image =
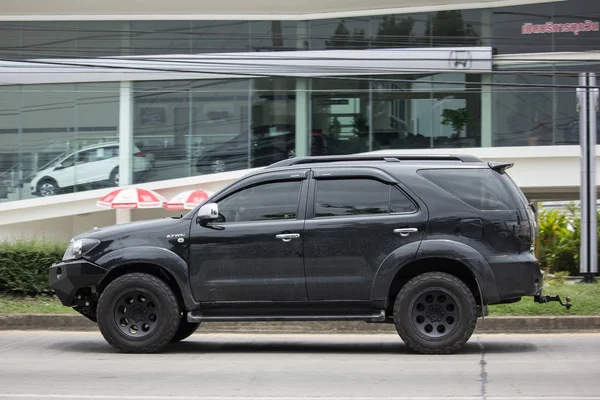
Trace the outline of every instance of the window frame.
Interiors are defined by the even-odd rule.
[[[368,175],[362,173],[356,176],[345,173],[335,176],[319,176],[311,178],[309,193],[308,205],[306,219],[320,221],[333,219],[364,218],[381,218],[413,215],[420,212],[420,204],[411,196],[407,192],[398,182],[392,183],[392,181],[379,179],[378,174]],[[326,216],[320,217],[316,216],[318,181],[330,181],[332,180],[342,180],[346,181],[353,180],[372,180],[388,187],[388,213],[364,214],[344,215]],[[392,190],[397,190],[409,200],[414,206],[414,210],[407,212],[391,212],[391,202]]]
[[[252,186],[283,181],[301,181],[301,189],[299,199],[299,204],[295,219],[287,219],[235,222],[211,222],[215,225],[224,225],[243,224],[282,223],[296,221],[303,221],[306,216],[307,195],[309,186],[308,180],[310,169],[304,168],[295,168],[282,171],[266,171],[250,175],[232,183],[220,191],[211,199],[211,203],[218,203],[228,197],[240,191]],[[196,220],[199,211],[202,206],[201,204],[183,217],[187,219]]]
[[[499,176],[495,176],[495,174],[491,174],[492,179],[494,179],[498,186],[508,192],[507,199],[511,204],[513,208],[510,208],[509,204],[505,204],[506,209],[484,209],[474,206],[450,191],[449,191],[432,180],[428,179],[422,172],[437,171],[444,171],[459,170],[457,171],[466,170],[468,171],[477,170],[489,171],[494,172],[492,169],[484,167],[478,167],[474,168],[422,168],[417,171],[417,175],[422,179],[434,186],[456,200],[479,213],[492,213],[511,212],[520,208],[518,203]]]
[[[261,182],[257,182],[241,187],[236,190],[229,193],[218,200],[214,201],[217,205],[221,202],[230,198],[245,190],[256,187],[275,184],[279,183],[298,182],[300,183],[298,194],[297,204],[295,216],[294,218],[267,219],[247,221],[227,221],[223,222],[217,221],[213,223],[220,225],[243,224],[270,223],[297,221],[304,219],[300,218],[300,214],[305,182],[301,180],[289,179],[283,180],[272,180]],[[219,214],[221,214],[221,210],[219,210]]]

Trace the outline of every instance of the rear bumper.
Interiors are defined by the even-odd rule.
[[[511,257],[499,257],[494,259],[488,260],[491,269],[494,275],[498,290],[499,299],[500,301],[541,294],[543,286],[544,277],[537,261],[533,255],[527,254]]]
[[[98,285],[107,273],[108,270],[95,264],[83,259],[69,261],[56,264],[49,268],[48,275],[49,286],[53,289],[64,306],[72,306],[74,298],[77,293],[80,289]]]

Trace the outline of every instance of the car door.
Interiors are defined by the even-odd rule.
[[[66,158],[58,163],[54,168],[52,172],[52,176],[56,181],[59,187],[63,188],[70,187],[75,185],[75,169],[77,153],[75,153]]]
[[[308,296],[310,301],[325,300],[370,300],[371,288],[378,268],[391,253],[404,246],[408,246],[410,257],[416,255],[417,246],[409,246],[415,242],[420,242],[427,224],[428,214],[424,205],[409,196],[405,187],[393,177],[382,171],[374,168],[361,168],[359,172],[355,169],[330,168],[315,169],[309,194],[309,204],[304,232],[305,264]]]
[[[83,151],[79,153],[78,166],[76,176],[77,184],[92,183],[107,180],[111,172],[118,164],[118,158],[113,155],[115,146],[108,146],[104,147],[100,147]]]
[[[213,199],[219,205],[219,219],[204,227],[193,221],[190,231],[190,280],[195,298],[200,301],[222,302],[285,301],[299,301],[307,299],[303,259],[303,232],[306,201],[308,189],[308,169],[264,174],[244,179]]]

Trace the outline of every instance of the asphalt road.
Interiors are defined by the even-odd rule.
[[[185,342],[170,346],[164,353],[148,355],[131,355],[115,353],[98,333],[40,332],[18,332],[0,331],[0,399],[132,399],[147,400],[238,399],[296,400],[311,399],[333,399],[426,400],[430,399],[463,400],[479,399],[500,400],[511,399],[538,400],[600,399],[600,334],[528,335],[475,335],[461,353],[449,356],[424,356],[411,353],[396,335],[352,335],[196,334]]]

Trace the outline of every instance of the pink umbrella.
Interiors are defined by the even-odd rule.
[[[140,188],[121,188],[113,191],[101,198],[97,203],[98,206],[106,208],[117,209],[150,208],[161,208],[167,201],[160,195],[154,191]]]
[[[191,190],[180,193],[175,196],[164,205],[165,208],[169,210],[174,210],[193,209],[198,205],[206,201],[213,193],[209,191],[203,190],[197,189],[199,190]]]

